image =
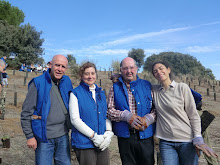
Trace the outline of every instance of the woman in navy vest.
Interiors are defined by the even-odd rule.
[[[75,150],[77,159],[80,165],[108,165],[110,164],[108,147],[111,141],[113,135],[111,122],[106,118],[107,106],[106,99],[104,91],[95,84],[97,76],[97,72],[96,67],[93,63],[87,62],[81,66],[79,71],[79,75],[81,79],[80,85],[73,90],[70,95],[69,109],[71,122],[73,126],[72,129],[71,142],[72,146]]]
[[[200,156],[200,149],[209,156],[218,157],[204,142],[201,133],[201,122],[196,107],[193,96],[189,87],[184,83],[179,83],[172,81],[170,77],[171,69],[167,63],[161,61],[159,62],[155,62],[152,66],[152,72],[155,78],[159,81],[161,85],[153,85],[153,91],[155,106],[157,114],[156,131],[156,135],[160,140],[160,144],[159,146],[163,165],[198,165],[198,156]]]

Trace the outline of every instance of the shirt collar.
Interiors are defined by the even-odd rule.
[[[174,89],[177,83],[173,80],[169,86],[170,89]],[[159,89],[160,90],[164,89],[161,85]]]
[[[96,87],[94,83],[94,87],[89,87],[90,91],[95,91]]]

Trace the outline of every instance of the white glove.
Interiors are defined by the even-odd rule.
[[[96,133],[95,133],[93,138],[91,138],[91,139],[96,147],[99,147],[101,144],[102,142],[103,144],[104,138],[103,136],[105,135],[99,135]]]
[[[102,150],[100,151],[103,151],[110,145],[111,139],[114,134],[112,131],[105,131],[104,136],[103,134],[104,140],[101,144],[99,148]]]

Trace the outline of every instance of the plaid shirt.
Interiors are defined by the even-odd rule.
[[[115,108],[114,98],[114,94],[113,85],[110,89],[109,93],[108,102],[108,107],[107,116],[110,120],[114,121],[118,121],[122,120],[120,118],[123,111],[117,110]],[[131,91],[129,86],[126,86],[127,88],[129,103],[130,112],[133,114],[137,114],[137,107],[135,99]]]

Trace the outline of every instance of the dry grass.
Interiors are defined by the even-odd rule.
[[[7,93],[6,98],[6,109],[5,120],[0,120],[0,138],[5,134],[9,135],[11,138],[11,147],[8,149],[3,149],[0,142],[0,158],[2,158],[2,164],[7,165],[30,165],[34,164],[34,151],[26,147],[26,140],[21,129],[20,122],[20,114],[23,102],[26,96],[27,90],[27,85],[30,80],[34,77],[39,76],[34,73],[29,73],[26,80],[26,84],[24,87],[24,76],[26,76],[26,73],[16,71],[14,76],[12,70],[8,70],[9,78],[9,87],[4,89]],[[217,84],[215,88],[217,96],[217,101],[214,101],[214,94],[210,86],[206,83],[201,83],[201,86],[198,86],[198,80],[193,80],[190,85],[193,89],[196,84],[196,90],[203,95],[203,109],[208,110],[212,113],[216,115],[216,119],[214,121],[210,126],[210,134],[211,140],[213,144],[213,148],[220,156],[220,135],[219,131],[220,127],[220,88]],[[111,164],[113,165],[117,165],[121,164],[120,158],[119,156],[117,143],[117,139],[115,135],[110,146]],[[98,76],[97,85],[100,85],[100,78],[101,80],[101,87],[106,90],[107,95],[109,90],[112,84],[108,77],[111,72],[106,72],[98,72]],[[146,78],[152,81],[156,82],[149,73],[145,73],[144,75],[140,74],[140,78]],[[14,93],[17,92],[17,106],[14,106]],[[78,86],[79,80],[71,79],[74,83],[74,87]],[[205,165],[206,163],[202,156],[200,159],[200,165]],[[77,164],[75,157],[72,151],[72,163]],[[208,86],[210,89],[210,96],[206,96]],[[185,81],[187,79],[179,80],[177,77],[177,81]],[[69,72],[66,74],[70,76]]]

